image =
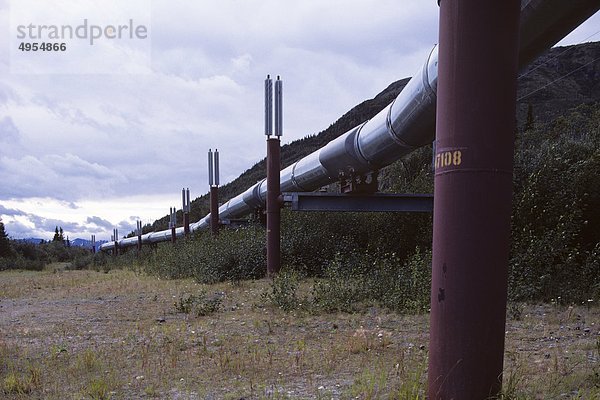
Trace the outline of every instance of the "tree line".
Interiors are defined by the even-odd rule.
[[[85,249],[76,247],[72,247],[69,239],[64,233],[63,228],[57,226],[52,240],[47,242],[42,240],[40,243],[30,243],[23,241],[15,240],[11,240],[7,232],[4,224],[0,217],[0,270],[13,269],[41,270],[48,264],[55,262],[72,262],[88,255],[89,251]]]

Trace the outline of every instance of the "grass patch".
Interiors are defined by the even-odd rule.
[[[352,398],[423,399],[426,384],[428,315],[400,315],[377,303],[360,309],[360,313],[327,312],[305,309],[305,299],[310,297],[316,281],[281,274],[282,281],[261,280],[202,285],[190,280],[163,280],[123,270],[113,270],[108,273],[89,271],[46,271],[36,273],[2,272],[0,278],[0,306],[0,397],[10,399],[33,398],[56,399],[74,398],[103,399],[166,398],[293,399],[348,399]],[[519,318],[508,319],[503,399],[548,398],[597,398],[600,388],[600,361],[598,334],[600,311],[595,306],[533,305],[518,304]],[[219,301],[218,311],[205,314],[194,311],[217,293]],[[292,306],[290,311],[265,300],[265,292]]]

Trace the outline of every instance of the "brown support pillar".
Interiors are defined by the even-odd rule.
[[[189,214],[191,209],[190,204],[190,190],[183,188],[182,191],[182,213],[183,219],[184,237],[188,237],[190,233],[189,218]]]
[[[513,156],[515,124],[516,84],[520,1],[441,0],[435,174],[432,283],[428,399],[483,400],[499,392],[502,380],[512,186]]]
[[[219,231],[219,224],[218,201],[218,186],[211,186],[210,189],[210,220],[211,231],[212,235],[217,235]]]
[[[172,244],[175,244],[176,242],[176,228],[174,225],[171,229],[171,240]]]
[[[115,257],[119,255],[118,237],[119,237],[118,233],[118,229],[114,229],[113,232],[114,247],[113,254]]]
[[[183,215],[184,233],[186,237],[189,236],[190,232],[190,221],[189,214],[188,212],[184,212]]]
[[[279,199],[280,195],[280,141],[279,137],[269,137],[267,140],[267,197],[266,201],[267,227],[267,276],[274,276],[279,272],[281,264],[280,255],[280,217],[281,207]]]

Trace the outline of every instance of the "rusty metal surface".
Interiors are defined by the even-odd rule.
[[[281,207],[279,199],[280,193],[280,140],[277,138],[269,138],[267,141],[267,199],[266,203],[267,241],[267,273],[270,277],[279,272],[281,263],[280,254],[280,219]]]
[[[518,52],[519,0],[508,0],[500,2],[482,2],[478,0],[442,0],[440,7],[440,31],[434,203],[434,219],[429,370],[429,399],[486,399],[500,389],[502,375],[509,244]]]
[[[190,221],[189,214],[188,212],[184,212],[183,215],[183,221],[184,235],[187,236],[190,234]]]
[[[218,200],[218,186],[211,186],[210,191],[210,211],[211,209],[210,218],[210,225],[212,235],[217,235],[219,230],[219,223]]]

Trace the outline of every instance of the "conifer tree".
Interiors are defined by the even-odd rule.
[[[0,257],[10,257],[12,254],[12,248],[7,233],[6,233],[4,225],[1,218],[0,219]]]
[[[54,242],[58,242],[62,240],[60,238],[58,226],[56,226],[55,231],[55,233],[52,240]]]

